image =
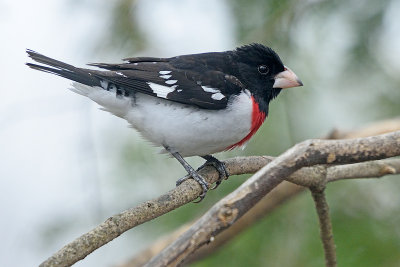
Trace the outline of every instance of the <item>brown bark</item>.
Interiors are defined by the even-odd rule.
[[[91,231],[83,235],[60,250],[42,264],[42,266],[68,266],[85,257],[93,251],[117,237],[124,232],[142,223],[157,217],[193,200],[201,193],[201,189],[196,182],[190,179],[180,186],[157,198],[141,204],[136,207],[123,212],[112,217]],[[235,158],[227,161],[228,171],[233,174],[251,173],[259,169],[273,159],[270,157],[250,157],[248,158]],[[208,167],[201,170],[201,174],[211,183],[216,181],[218,174],[213,168]],[[330,153],[326,158],[325,163],[342,163],[343,159],[346,155],[338,155]],[[387,167],[381,172],[386,173],[393,173],[393,168]],[[360,159],[354,158],[355,161],[362,159],[369,155],[359,155]],[[307,167],[307,161],[314,162],[307,158],[303,165]],[[302,184],[310,181],[293,181],[297,183]],[[363,140],[358,140],[362,143],[358,144],[363,146]],[[382,142],[378,138],[376,141]],[[309,141],[311,145],[314,141]]]
[[[300,168],[320,164],[346,164],[381,159],[400,155],[400,132],[371,137],[348,140],[309,140],[296,145],[264,167],[233,192],[221,200],[216,204],[205,214],[186,232],[177,240],[150,261],[146,266],[175,266],[181,263],[192,253],[200,247],[214,239],[215,236],[231,225],[264,196],[274,188],[287,177]]]

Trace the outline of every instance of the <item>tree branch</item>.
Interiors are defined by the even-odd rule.
[[[145,222],[149,221],[196,199],[202,192],[202,190],[198,183],[192,179],[188,179],[179,186],[156,198],[145,202],[135,207],[122,212],[111,217],[87,233],[79,237],[62,248],[39,266],[69,266],[84,258],[98,248],[104,245],[128,230]],[[231,175],[250,173],[254,173],[262,167],[272,161],[273,157],[263,156],[258,157],[243,157],[233,158],[225,161],[226,167],[228,171]],[[216,182],[218,178],[218,173],[212,166],[207,166],[199,172],[210,184]]]
[[[327,182],[331,182],[339,180],[347,179],[364,178],[377,178],[382,177],[389,174],[396,174],[400,173],[400,159],[386,159],[384,160],[380,160],[354,164],[350,165],[341,165],[328,168]]]
[[[82,259],[95,250],[117,237],[124,232],[140,224],[155,218],[196,199],[201,192],[199,185],[191,179],[163,195],[159,197],[141,204],[136,207],[127,210],[110,218],[89,232],[83,235],[64,247],[47,260],[40,265],[42,266],[69,266]],[[232,175],[236,174],[253,173],[271,161],[273,157],[248,157],[246,158],[236,158],[225,161],[228,170]],[[218,174],[213,167],[206,167],[199,172],[206,178],[209,183],[213,183],[217,180]]]
[[[211,243],[202,247],[187,259],[188,263],[196,261],[205,257],[216,251],[220,247],[259,220],[274,210],[276,207],[302,192],[307,188],[286,182],[283,182],[267,195],[234,224],[229,228],[224,231]],[[319,181],[324,178],[327,182],[337,181],[342,179],[375,178],[390,174],[400,174],[400,159],[386,159],[381,160],[345,165],[325,165],[303,168],[292,174],[287,180],[296,181],[303,181],[307,180],[314,181]],[[193,222],[181,227],[175,232],[160,239],[149,247],[139,253],[128,262],[118,265],[120,267],[129,267],[142,266],[190,227]],[[316,168],[320,171],[312,170],[307,170],[308,168],[312,169]],[[316,187],[318,183],[309,183]],[[321,170],[323,167],[326,171]]]
[[[283,182],[269,194],[266,195],[263,200],[258,203],[253,207],[247,213],[228,229],[224,231],[212,242],[207,245],[202,247],[188,258],[185,264],[197,261],[213,253],[226,243],[260,219],[280,205],[295,196],[304,191],[304,187],[299,186],[288,182]],[[126,262],[115,266],[122,267],[138,267],[143,265],[169,245],[188,229],[194,222],[192,222],[182,226],[171,234],[169,234],[159,239],[154,243],[152,245],[136,254],[133,258]]]
[[[336,250],[334,241],[332,228],[331,221],[329,213],[329,208],[326,200],[325,193],[325,188],[311,187],[310,188],[315,204],[319,220],[320,230],[320,234],[324,249],[326,266],[329,267],[337,267],[336,256]]]
[[[340,164],[353,163],[386,158],[400,155],[400,132],[371,137],[348,140],[310,140],[298,144],[281,155],[259,171],[244,183],[237,189],[221,200],[216,204],[193,225],[188,231],[149,262],[146,266],[175,266],[180,263],[198,248],[214,239],[214,236],[230,226],[265,195],[291,174],[303,167],[319,164]]]

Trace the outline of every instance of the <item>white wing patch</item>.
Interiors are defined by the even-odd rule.
[[[202,88],[205,92],[216,93],[220,93],[220,90],[206,86],[201,86]]]
[[[159,71],[159,74],[164,75],[169,74],[172,72],[170,71]]]
[[[150,82],[147,82],[147,83],[155,94],[159,97],[166,98],[168,94],[176,90],[177,85],[171,86],[172,87],[166,86],[165,86]]]
[[[176,80],[169,80],[165,81],[166,84],[170,84],[171,85],[176,83],[178,81]]]
[[[220,90],[206,86],[201,86],[204,91],[207,92],[214,93],[211,96],[212,99],[216,100],[220,100],[226,97],[220,92]]]
[[[172,75],[161,75],[158,77],[165,79],[169,79]]]
[[[219,92],[217,93],[215,93],[211,95],[211,98],[215,100],[220,100],[226,97],[221,93]]]

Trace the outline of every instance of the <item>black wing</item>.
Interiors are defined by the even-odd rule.
[[[72,80],[92,86],[101,86],[108,90],[111,85],[115,85],[117,94],[132,95],[136,92],[138,92],[180,103],[192,105],[207,109],[222,109],[226,107],[231,96],[236,95],[245,89],[241,83],[236,77],[227,74],[223,71],[226,64],[219,53],[193,55],[170,58],[150,58],[146,57],[126,59],[128,63],[116,64],[111,64],[97,63],[89,65],[105,69],[107,71],[102,71],[78,68],[44,56],[35,52],[28,50],[30,57],[39,62],[52,66],[50,67],[27,63],[30,67],[55,74]]]
[[[131,58],[125,59],[129,63],[119,64],[89,64],[91,65],[109,70],[109,72],[100,72],[99,75],[117,85],[129,90],[136,91],[181,103],[198,106],[202,108],[211,109],[222,109],[226,107],[231,96],[236,95],[245,89],[241,82],[233,75],[226,74],[227,64],[228,58],[226,53],[206,53],[204,54],[189,55],[170,58]]]

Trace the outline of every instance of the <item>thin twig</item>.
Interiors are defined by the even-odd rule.
[[[315,203],[316,208],[319,220],[321,241],[322,241],[324,250],[325,258],[325,262],[327,267],[336,267],[337,265],[336,254],[336,250],[334,241],[331,221],[329,213],[329,208],[325,196],[325,188],[311,187],[310,186],[310,190]]]
[[[389,174],[396,174],[400,173],[400,159],[395,158],[391,159],[380,160],[360,163],[348,165],[341,165],[329,167],[327,170],[327,182],[331,182],[339,180],[347,179],[364,178],[377,178],[382,177]]]

